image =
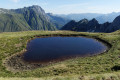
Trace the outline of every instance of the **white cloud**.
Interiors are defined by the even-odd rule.
[[[16,3],[20,1],[21,0],[10,0]]]

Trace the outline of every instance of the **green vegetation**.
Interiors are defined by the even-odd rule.
[[[24,32],[16,32],[0,33],[0,77],[34,77],[32,78],[28,78],[28,80],[33,80],[33,78],[37,78],[44,77],[40,79],[43,80],[46,78],[51,78],[46,80],[68,80],[83,80],[80,78],[85,78],[85,79],[89,78],[93,80],[102,79],[102,80],[109,79],[109,78],[112,80],[112,78],[116,79],[120,78],[119,72],[120,68],[120,57],[119,59],[120,53],[120,35],[119,37],[120,31],[117,31],[113,33],[87,33],[81,32],[63,31],[26,31]],[[38,36],[53,36],[51,35],[55,35],[74,36],[86,36],[90,37],[99,38],[108,42],[112,45],[112,47],[108,52],[95,56],[91,57],[79,58],[72,59],[64,61],[47,66],[32,70],[19,72],[12,72],[5,69],[8,69],[3,66],[3,61],[8,57],[12,55],[20,52],[24,49],[26,48],[27,41]],[[4,80],[4,79],[6,80],[7,78],[6,79],[0,78],[0,79]]]
[[[47,22],[48,21],[43,18],[41,16],[40,18],[38,14],[34,13],[34,15],[33,16],[29,16],[29,21],[26,21],[26,19],[23,14],[18,14],[14,13],[10,14],[12,13],[7,14],[9,13],[3,14],[1,12],[0,17],[0,32],[10,32],[21,31],[36,30],[56,30],[55,25],[54,27],[51,23]],[[27,16],[29,15],[27,14],[26,14]],[[36,27],[33,27],[34,26]]]
[[[25,20],[26,20],[27,24],[31,27],[31,30],[56,30],[56,28],[49,20],[47,15],[41,7],[37,6],[30,6],[32,7],[28,7],[20,9],[13,10],[14,13],[15,11],[15,13],[23,15]]]
[[[58,76],[44,77],[37,78],[31,77],[25,78],[21,77],[23,78],[18,77],[20,78],[17,77],[11,78],[2,78],[4,77],[0,78],[0,80],[9,80],[7,79],[12,80],[119,80],[120,76],[119,78],[120,74],[118,73],[108,73],[106,74],[97,74],[85,76],[76,75],[70,76]]]
[[[50,22],[50,21],[47,15],[41,7],[37,6],[30,6],[32,7],[20,8],[22,9],[9,10],[3,9],[3,11],[2,9],[3,13],[0,13],[0,32],[12,32],[21,31],[36,30],[48,30],[52,31],[56,30],[56,26],[54,26],[54,24]]]
[[[27,23],[22,15],[18,14],[0,14],[0,32],[6,32],[15,31],[19,31],[23,30],[21,31],[26,30],[26,31],[31,29],[30,28],[30,27]]]

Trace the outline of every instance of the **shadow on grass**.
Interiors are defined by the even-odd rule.
[[[120,65],[117,65],[111,68],[112,71],[116,71],[120,70]]]

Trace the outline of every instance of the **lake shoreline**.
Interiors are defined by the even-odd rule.
[[[14,73],[24,71],[31,70],[42,67],[49,65],[51,65],[57,62],[53,62],[49,64],[43,65],[37,63],[37,64],[27,62],[22,59],[24,57],[20,56],[26,52],[26,49],[24,49],[19,53],[17,53],[9,57],[4,60],[3,64],[7,69],[9,71],[16,72]],[[83,37],[95,39],[100,42],[104,44],[106,47],[107,45],[107,51],[106,49],[103,53],[95,54],[97,55],[87,56],[90,57],[97,56],[98,55],[108,52],[112,46],[111,44],[104,40],[98,37],[94,36],[80,35],[82,34],[76,35],[77,34],[73,35],[75,34],[71,35],[56,34],[52,35],[54,34],[50,35],[46,35],[38,36],[38,35],[33,37],[29,40],[26,42],[28,43],[32,40],[36,38],[51,37]],[[81,57],[76,57],[79,58]],[[73,57],[72,59],[74,59]],[[68,58],[67,60],[69,60]]]

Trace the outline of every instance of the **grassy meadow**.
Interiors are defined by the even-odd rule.
[[[23,32],[8,32],[0,33],[0,80],[21,80],[120,80],[120,40],[120,31],[118,31],[111,33],[95,33],[81,32],[63,31],[25,31]],[[112,46],[109,51],[106,52],[102,54],[90,57],[80,58],[76,58],[68,60],[67,60],[53,64],[51,64],[48,66],[38,68],[33,70],[23,71],[17,72],[11,71],[6,67],[5,67],[3,63],[8,57],[20,52],[26,48],[27,42],[29,40],[34,38],[38,36],[60,36],[58,35],[69,36],[84,36],[88,37],[99,38],[111,44]]]

